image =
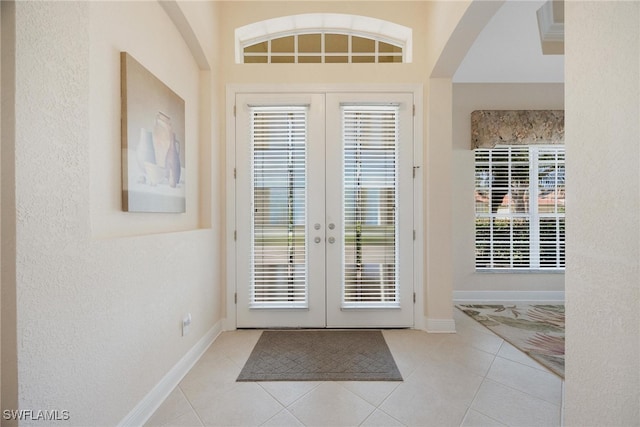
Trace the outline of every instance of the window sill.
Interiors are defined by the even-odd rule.
[[[482,274],[545,274],[565,274],[565,269],[498,269],[485,268],[481,269],[476,269],[475,272]]]

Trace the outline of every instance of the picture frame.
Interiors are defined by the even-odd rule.
[[[186,149],[185,126],[185,101],[142,65],[127,52],[121,52],[121,92],[122,186],[122,209],[126,212],[182,213],[186,210],[185,155]]]

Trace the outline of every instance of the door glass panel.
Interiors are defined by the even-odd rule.
[[[399,305],[397,281],[397,224],[396,220],[397,190],[398,106],[394,105],[342,105],[344,196],[343,215],[344,223],[344,269],[342,306],[347,307],[394,307]]]
[[[252,179],[253,208],[252,217],[252,268],[250,304],[251,308],[306,308],[308,303],[307,285],[306,205],[307,107],[251,107]]]

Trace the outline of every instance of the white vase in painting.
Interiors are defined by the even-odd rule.
[[[173,132],[170,117],[161,112],[158,112],[153,132],[153,142],[155,154],[156,164],[164,169],[167,153],[173,141]]]
[[[145,162],[156,164],[155,152],[153,144],[153,136],[152,132],[144,128],[140,128],[140,136],[136,150],[136,157],[139,169],[144,175],[145,171]]]
[[[167,152],[165,164],[165,167],[168,173],[168,179],[170,187],[175,188],[180,181],[181,168],[179,152],[179,143],[173,134],[173,140],[171,145]]]

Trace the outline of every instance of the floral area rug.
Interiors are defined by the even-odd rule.
[[[456,307],[552,371],[564,379],[565,343],[565,305],[457,305]]]

